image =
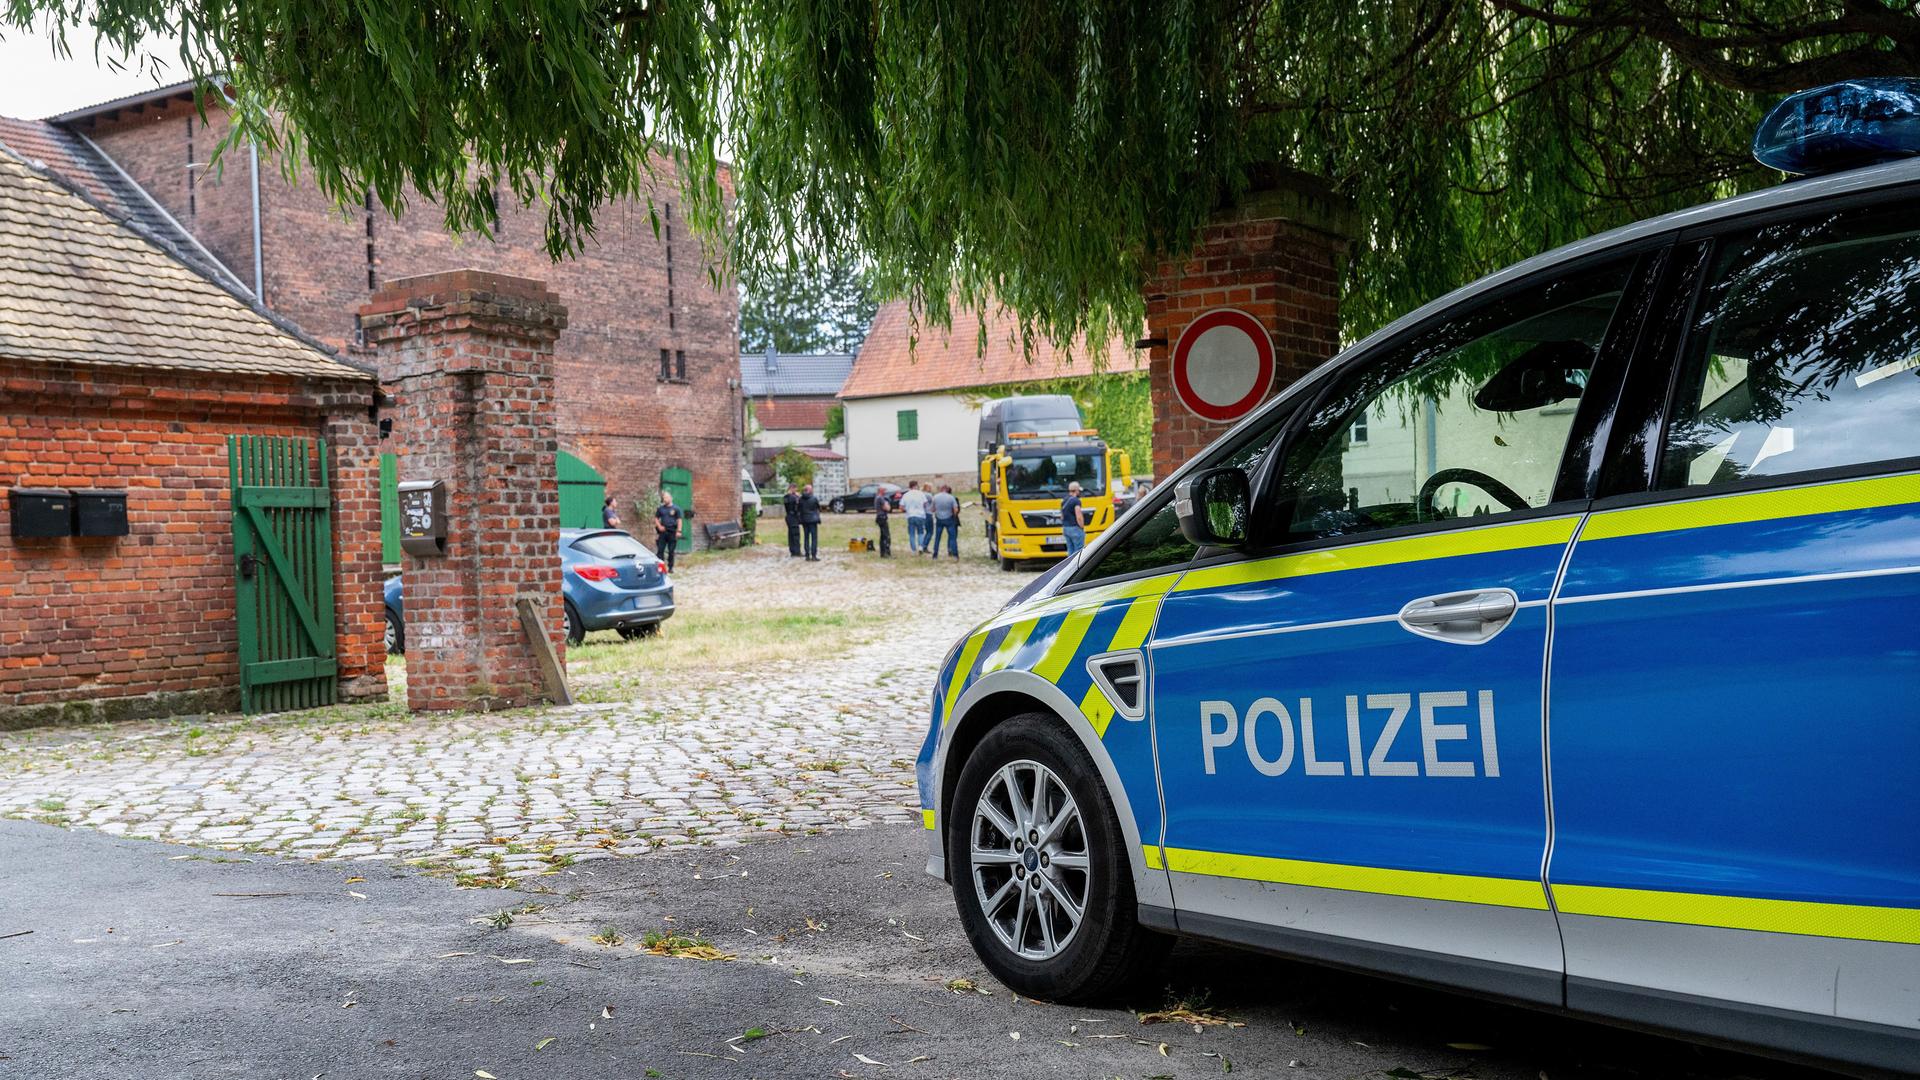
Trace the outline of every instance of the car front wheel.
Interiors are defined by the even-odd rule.
[[[836,498],[831,501],[830,506],[831,511],[837,514],[842,514],[846,512],[846,503],[844,499],[840,498]]]
[[[385,614],[385,639],[386,653],[394,655],[403,654],[405,650],[404,645],[404,630],[401,618],[392,608],[387,608]]]
[[[984,738],[963,767],[948,819],[948,864],[963,928],[983,963],[1007,986],[1030,997],[1066,1001],[1096,1001],[1145,985],[1144,978],[1164,957],[1171,940],[1138,925],[1131,865],[1115,811],[1084,750],[1058,721],[1044,713],[1030,713],[1000,724]]]

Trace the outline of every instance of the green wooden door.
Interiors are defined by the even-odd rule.
[[[391,452],[380,454],[380,480],[382,559],[385,564],[399,564],[403,555],[400,537],[400,520],[397,489],[398,479],[397,455]]]
[[[599,528],[603,525],[602,508],[605,497],[605,481],[601,474],[584,461],[564,451],[559,451],[557,458],[558,503],[559,525],[563,528]]]
[[[685,468],[671,467],[662,470],[660,478],[660,486],[663,491],[671,491],[676,504],[682,508],[684,515],[681,532],[675,551],[682,554],[691,552],[694,512],[691,472]]]
[[[272,712],[328,705],[335,702],[337,664],[334,631],[333,560],[330,526],[330,493],[324,443],[318,440],[261,436],[228,436],[242,706],[244,712]]]

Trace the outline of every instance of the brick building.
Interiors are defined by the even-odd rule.
[[[713,288],[700,242],[677,213],[678,184],[670,161],[655,158],[658,234],[646,204],[632,200],[601,209],[595,236],[579,256],[555,264],[543,250],[544,211],[505,206],[495,238],[448,235],[435,208],[419,198],[398,221],[372,201],[343,213],[310,182],[290,183],[274,161],[254,161],[244,147],[227,154],[216,171],[206,163],[229,126],[222,104],[207,101],[205,118],[196,111],[188,83],[37,121],[0,121],[0,141],[67,178],[115,213],[182,234],[178,247],[198,257],[208,274],[231,282],[320,341],[340,349],[356,347],[355,313],[385,281],[465,267],[543,280],[570,309],[569,325],[556,343],[559,449],[598,470],[615,499],[628,508],[657,489],[663,468],[691,470],[695,510],[702,521],[732,520],[737,514],[742,431],[738,389],[738,299],[732,288]]]
[[[336,498],[315,501],[332,515],[333,557],[309,550],[316,585],[331,584],[330,662],[311,668],[312,702],[385,696],[378,539],[376,383],[371,373],[338,358],[204,276],[191,261],[66,185],[0,149],[0,490],[0,728],[50,722],[129,718],[232,708],[238,703],[242,659],[259,656],[257,636],[243,641],[228,437],[272,436],[286,449],[325,439],[328,454],[300,465],[332,472]],[[79,491],[95,491],[92,506],[124,501],[123,528],[66,515]]]

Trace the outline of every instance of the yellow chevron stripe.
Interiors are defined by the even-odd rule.
[[[1111,704],[1096,684],[1089,687],[1079,704],[1080,710],[1094,729],[1097,737],[1104,738],[1104,734],[1116,714]]]
[[[1053,642],[1044,656],[1033,668],[1033,673],[1048,682],[1057,684],[1083,641],[1097,612],[1097,607],[1089,606],[1069,612],[1056,632]]]
[[[942,716],[943,722],[952,715],[953,708],[967,681],[966,676],[971,669],[985,640],[986,635],[984,631],[975,634],[970,637],[963,648],[946,691]]]
[[[1836,938],[1920,944],[1920,908],[1897,908],[1574,885],[1554,885],[1551,890],[1559,911],[1571,914]]]
[[[928,830],[932,830],[936,829],[936,815],[934,810],[930,809],[923,809],[922,814],[923,827]]]
[[[1133,600],[1106,651],[1118,651],[1136,648],[1143,644],[1152,628],[1163,599],[1164,594],[1139,597]]]
[[[1804,487],[1740,494],[1594,513],[1580,536],[1583,541],[1616,538],[1664,532],[1920,502],[1920,473],[1849,481]]]
[[[1005,667],[1025,643],[1036,625],[1037,620],[1029,619],[1010,626],[998,647],[981,665],[982,673],[996,671]]]
[[[1162,856],[1162,849],[1157,845],[1148,845],[1143,848],[1145,864],[1148,869],[1157,870],[1164,870],[1165,866]]]
[[[1166,868],[1175,872],[1417,898],[1537,910],[1549,909],[1540,881],[1484,877],[1335,864],[1173,848],[1165,848]]]
[[[1579,519],[1572,516],[1430,535],[1415,536],[1190,570],[1179,582],[1175,591],[1184,593],[1209,588],[1241,585],[1357,569],[1568,543]]]

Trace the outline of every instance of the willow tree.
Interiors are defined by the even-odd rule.
[[[1347,296],[1349,331],[1359,331],[1481,271],[1609,224],[1770,181],[1744,151],[1760,110],[1786,91],[1840,77],[1920,72],[1919,0],[749,0],[4,0],[0,24],[18,34],[48,16],[56,29],[88,22],[123,50],[154,34],[178,40],[187,72],[234,95],[238,137],[253,137],[346,204],[370,191],[395,211],[416,196],[436,202],[454,229],[488,231],[504,196],[545,202],[550,253],[565,258],[591,239],[597,207],[647,192],[655,154],[672,159],[697,223],[747,282],[784,266],[860,257],[884,292],[908,295],[941,320],[951,299],[1004,301],[1030,332],[1061,341],[1084,328],[1096,342],[1137,325],[1142,275],[1274,165],[1315,172],[1355,201],[1362,223]]]

